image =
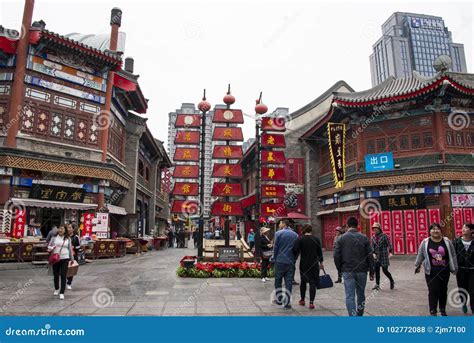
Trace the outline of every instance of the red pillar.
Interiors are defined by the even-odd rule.
[[[107,157],[107,151],[109,132],[109,127],[108,123],[112,123],[109,117],[112,115],[110,111],[113,86],[114,72],[109,70],[108,76],[105,100],[105,104],[104,109],[102,113],[103,121],[107,125],[99,132],[100,138],[100,144],[102,152],[102,162],[105,162]],[[122,11],[118,8],[113,8],[111,12],[111,22],[110,20],[111,28],[110,42],[109,49],[112,51],[117,51],[119,27],[121,26]]]
[[[28,52],[29,36],[34,6],[34,0],[25,0],[22,24],[22,28],[16,52],[16,62],[15,73],[13,82],[8,115],[8,121],[9,125],[7,133],[6,144],[7,147],[16,148],[16,138],[21,117],[21,109],[24,90],[24,80],[26,71],[27,53]]]
[[[433,115],[433,121],[435,133],[434,141],[435,143],[435,148],[442,156],[443,161],[445,161],[446,141],[444,126],[443,119],[443,114],[440,112],[434,112]]]

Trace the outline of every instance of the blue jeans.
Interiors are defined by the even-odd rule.
[[[346,297],[346,306],[349,316],[362,316],[364,312],[365,304],[365,289],[367,281],[367,272],[343,272],[342,276],[344,280],[345,293]],[[357,296],[357,308],[356,305],[356,294]]]
[[[276,301],[278,304],[289,305],[290,303],[290,298],[292,291],[292,284],[294,279],[295,269],[295,265],[293,264],[279,263],[275,263],[275,293]],[[282,284],[283,278],[286,286],[282,289]]]

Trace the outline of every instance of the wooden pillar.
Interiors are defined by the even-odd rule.
[[[440,153],[442,157],[442,160],[445,161],[446,144],[446,140],[443,119],[443,114],[440,112],[434,112],[433,115],[433,120],[434,134],[435,132],[434,139],[435,147],[436,151]]]
[[[102,112],[103,122],[106,123],[106,127],[102,128],[99,132],[99,136],[100,145],[102,152],[102,162],[105,162],[107,157],[107,152],[109,132],[109,124],[112,122],[110,118],[112,114],[110,110],[111,106],[111,101],[113,90],[114,71],[109,71],[108,74],[107,84],[104,109]],[[118,34],[121,23],[122,11],[118,8],[113,8],[111,12],[111,21],[110,19],[111,29],[110,42],[109,49],[116,52],[118,43]]]
[[[24,81],[26,70],[27,57],[30,31],[34,6],[34,0],[25,0],[21,33],[16,52],[16,60],[15,73],[12,88],[9,107],[8,118],[8,128],[6,142],[7,147],[16,148],[16,137],[18,132],[19,124],[21,117],[22,100],[23,100],[25,86],[24,85]]]

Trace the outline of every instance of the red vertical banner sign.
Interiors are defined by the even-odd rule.
[[[404,228],[402,216],[402,211],[400,210],[393,210],[392,213],[393,237],[393,248],[394,254],[405,254],[404,239]]]
[[[382,230],[389,238],[393,245],[392,232],[391,218],[390,211],[381,211],[381,217],[380,215],[381,220],[381,224]]]
[[[17,238],[22,238],[24,237],[26,218],[26,211],[24,210],[16,209],[15,212],[15,218],[14,222],[13,227],[12,237]]]
[[[405,232],[406,254],[417,254],[416,226],[415,221],[415,210],[403,210],[404,216]]]
[[[92,226],[93,228],[92,220],[95,216],[94,213],[84,213],[82,216],[83,229],[82,230],[82,236],[91,236],[92,234]]]
[[[463,209],[461,208],[453,208],[454,227],[455,233],[455,237],[458,237],[462,235],[463,217]]]
[[[379,224],[380,222],[380,213],[375,211],[371,211],[370,214],[370,236],[372,237],[374,234],[372,227],[373,227],[374,223],[378,222]]]
[[[336,217],[324,216],[322,220],[323,228],[323,247],[326,249],[332,250],[333,249],[335,233],[335,229],[338,225],[338,218]]]
[[[472,208],[465,208],[463,209],[464,215],[464,222],[467,223],[474,223],[474,217],[473,219],[474,213],[474,209]]]
[[[440,210],[439,208],[437,209],[429,209],[428,211],[429,219],[429,223],[430,225],[434,223],[438,223],[439,224],[441,219],[440,218]]]
[[[417,224],[417,235],[418,233],[417,241],[417,245],[419,245],[424,238],[428,237],[428,215],[427,210],[423,209],[424,210],[417,210],[416,212]]]

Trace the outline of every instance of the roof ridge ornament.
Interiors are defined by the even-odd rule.
[[[433,63],[433,67],[437,72],[444,73],[448,71],[448,70],[452,68],[452,60],[450,56],[446,55],[440,55],[435,59]]]

